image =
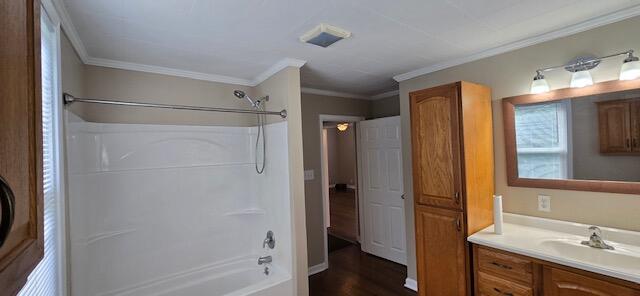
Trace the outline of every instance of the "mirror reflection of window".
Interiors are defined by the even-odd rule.
[[[545,179],[572,179],[571,130],[569,118],[571,118],[571,104],[569,100],[564,100],[532,105],[520,105],[515,107],[516,146],[517,148],[518,174],[520,178]]]

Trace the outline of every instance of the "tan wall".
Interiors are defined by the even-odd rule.
[[[338,151],[337,147],[338,145],[337,138],[337,134],[334,128],[325,128],[327,136],[326,142],[327,148],[328,175],[329,180],[328,183],[331,184],[336,184],[338,175]]]
[[[356,150],[354,126],[352,124],[346,131],[342,132],[338,131],[336,127],[326,128],[327,132],[328,164],[329,178],[329,184],[345,184],[355,186],[357,181],[356,168]]]
[[[62,91],[66,93],[70,93],[76,96],[85,96],[85,67],[78,55],[76,53],[67,36],[63,33],[61,36],[61,69]],[[84,106],[80,104],[75,104],[70,107],[73,112],[81,114],[84,113]]]
[[[305,181],[306,210],[307,228],[308,262],[309,266],[314,266],[320,264],[324,261],[324,251],[323,208],[322,194],[320,149],[321,147],[321,136],[319,118],[319,114],[332,115],[338,115],[359,116],[368,117],[369,113],[370,101],[364,100],[332,97],[310,94],[302,94],[302,120],[304,151],[304,170],[314,170],[315,180]]]
[[[292,212],[291,217],[292,221],[293,247],[293,276],[295,284],[295,295],[305,296],[309,294],[308,285],[307,240],[305,214],[305,196],[303,164],[303,136],[301,95],[300,82],[300,68],[288,67],[275,74],[254,89],[257,96],[269,95],[271,99],[268,103],[267,109],[272,110],[287,109],[287,116],[290,186],[291,204]],[[268,123],[275,122],[283,120],[276,116],[268,116]]]
[[[396,116],[400,115],[400,110],[399,95],[389,97],[371,101],[371,115],[370,113],[371,118],[380,118],[385,117]]]
[[[355,131],[354,125],[351,125],[345,132],[338,132],[336,128],[333,132],[337,133],[337,148],[338,160],[337,164],[338,168],[337,173],[337,183],[345,184],[355,186],[357,181],[356,172],[356,154]]]
[[[628,49],[640,50],[640,38],[637,33],[640,26],[640,16],[624,21],[563,38],[443,70],[411,79],[400,83],[400,101],[402,118],[404,174],[405,178],[408,240],[409,251],[408,258],[408,276],[416,279],[413,204],[411,169],[411,150],[409,104],[409,92],[461,80],[465,80],[487,85],[492,88],[493,96],[495,163],[496,174],[495,179],[497,193],[504,195],[504,210],[507,212],[635,230],[640,230],[640,220],[637,213],[640,208],[640,195],[631,195],[510,187],[506,184],[506,169],[502,119],[500,99],[505,97],[519,95],[528,93],[535,69],[546,66],[562,64],[581,54],[605,55]],[[617,79],[621,61],[614,60],[605,62],[592,72],[595,82]],[[547,79],[553,89],[568,87],[570,75],[564,71],[558,71],[547,74]],[[551,213],[537,212],[537,196],[540,192],[552,196]]]
[[[84,75],[84,92],[87,97],[155,103],[188,105],[212,107],[249,109],[250,105],[245,101],[233,97],[233,90],[240,89],[253,96],[253,90],[249,87],[157,74],[93,66],[85,66]],[[250,126],[256,124],[256,117],[241,114],[146,108],[97,105],[93,104],[74,103],[82,107],[77,114],[87,121],[113,123],[166,124],[213,125],[242,126]]]

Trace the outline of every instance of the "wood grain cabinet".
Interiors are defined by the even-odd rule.
[[[0,96],[2,104],[0,108],[0,289],[0,295],[15,295],[26,281],[27,277],[43,256],[42,152],[40,78],[40,25],[39,1],[25,0],[3,0],[0,5],[0,52],[2,63],[0,70]]]
[[[410,93],[412,141],[413,186],[416,229],[416,244],[418,279],[418,290],[420,295],[471,295],[470,252],[466,237],[487,226],[492,224],[492,196],[494,191],[493,146],[491,99],[490,88],[467,82],[458,82]]]
[[[630,100],[620,100],[600,102],[597,103],[598,109],[598,123],[599,127],[600,153],[613,154],[617,153],[628,154],[640,154],[640,99],[634,99]]]
[[[625,281],[536,259],[482,246],[473,245],[474,257],[475,295],[484,296],[575,296],[640,296],[640,284]]]

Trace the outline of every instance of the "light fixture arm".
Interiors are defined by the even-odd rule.
[[[542,73],[562,68],[569,69],[574,68],[578,68],[587,64],[593,64],[597,66],[602,60],[620,56],[627,55],[626,62],[627,60],[632,61],[639,58],[633,56],[634,50],[628,50],[626,51],[617,53],[605,56],[578,60],[576,62],[572,62],[567,64],[549,67],[538,69],[536,71],[537,74],[542,74]]]

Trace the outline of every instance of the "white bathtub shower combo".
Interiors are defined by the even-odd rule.
[[[215,295],[293,295],[292,268],[292,243],[286,122],[265,125],[264,132],[267,136],[264,173],[258,174],[255,167],[255,154],[263,152],[260,144],[256,152],[257,127],[187,126],[89,123],[68,113],[67,140],[69,176],[69,228],[72,295],[93,296],[138,295],[167,295],[192,296]],[[272,250],[265,241],[268,230],[274,233],[275,246]],[[272,262],[258,265],[258,258],[271,256]]]

